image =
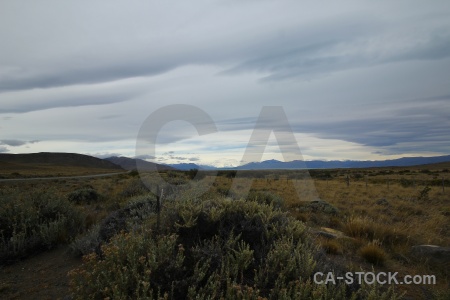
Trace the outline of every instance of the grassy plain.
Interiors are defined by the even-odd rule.
[[[396,291],[404,292],[413,299],[444,299],[449,296],[448,289],[450,283],[449,262],[438,263],[426,258],[414,256],[410,251],[413,245],[429,244],[450,247],[450,172],[448,163],[418,167],[321,170],[311,170],[307,173],[296,170],[220,172],[210,187],[202,191],[199,187],[202,181],[190,180],[190,172],[161,172],[161,177],[154,174],[143,174],[151,184],[152,194],[156,194],[156,186],[164,190],[167,200],[197,199],[206,203],[212,199],[243,199],[267,202],[306,225],[306,230],[314,243],[335,264],[350,271],[370,271],[399,272],[399,279],[408,274],[434,274],[437,279],[437,285],[404,285],[395,287]],[[2,267],[0,296],[14,298],[16,288],[33,290],[32,283],[25,284],[10,274],[21,274],[14,266],[24,267],[28,260],[39,258],[39,253],[48,253],[59,247],[65,247],[76,238],[78,242],[111,215],[149,194],[147,187],[143,185],[138,175],[134,173],[102,178],[54,179],[43,182],[0,182],[1,207],[4,221],[1,228],[3,237],[8,227],[8,205],[13,201],[27,198],[29,194],[44,192],[68,201],[57,207],[68,207],[82,217],[77,237],[57,237],[54,243],[47,243],[48,247],[38,247],[11,259],[20,261]],[[29,176],[43,175],[47,176],[79,174],[90,170],[69,170],[49,169],[35,173],[31,167],[28,172],[9,169],[5,174],[19,173]],[[55,283],[67,286],[67,278],[55,278]],[[23,297],[39,298],[24,291]],[[334,237],[330,238],[324,232],[334,233]],[[26,234],[37,231],[31,227]],[[79,199],[75,203],[66,199]],[[171,188],[164,181],[172,182]],[[3,238],[3,245],[10,240]],[[83,266],[80,260],[77,266]],[[53,276],[50,269],[48,276]]]

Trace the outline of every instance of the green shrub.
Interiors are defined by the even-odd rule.
[[[299,208],[300,211],[305,212],[312,212],[317,213],[317,212],[321,213],[321,212],[332,215],[337,215],[340,211],[335,207],[329,203],[323,200],[319,199],[318,199],[306,203],[306,204]]]
[[[76,190],[72,192],[68,195],[68,200],[73,203],[78,204],[91,204],[91,202],[96,202],[100,199],[100,195],[95,189],[88,187],[90,188],[84,188]]]
[[[229,196],[230,192],[230,188],[228,187],[217,187],[216,190],[217,193],[221,195],[226,197]]]
[[[133,197],[145,194],[149,192],[148,188],[144,184],[141,179],[137,178],[138,179],[132,179],[127,185],[120,193],[119,195],[126,198]]]
[[[79,257],[95,252],[98,248],[101,243],[99,232],[100,228],[99,223],[89,229],[89,231],[82,236],[76,238],[70,245],[70,251],[74,256]]]
[[[343,284],[333,285],[320,285],[312,283],[312,275],[326,266],[325,261],[307,233],[304,224],[289,218],[287,214],[270,206],[252,201],[221,199],[202,202],[198,200],[178,201],[167,202],[161,215],[161,227],[159,231],[155,230],[154,223],[155,215],[149,215],[145,225],[127,233],[122,232],[114,236],[109,243],[103,246],[100,253],[93,253],[84,257],[84,265],[70,273],[71,290],[75,299],[241,299],[257,299],[262,297],[270,299],[309,299],[316,298],[320,295],[321,299],[343,299],[356,294]],[[327,271],[336,268],[328,261]]]
[[[255,201],[261,204],[264,204],[271,205],[274,207],[279,209],[284,208],[284,202],[283,198],[276,194],[274,194],[270,192],[264,191],[250,191],[246,199],[250,201]]]
[[[29,194],[22,194],[17,193],[5,194],[0,195],[0,261],[6,263],[38,251],[51,248],[58,244],[68,242],[78,233],[83,229],[83,219],[81,213],[67,200],[56,196],[50,192]]]
[[[134,169],[130,171],[129,174],[130,176],[135,177],[139,176],[139,171],[135,169]]]
[[[122,232],[129,232],[140,226],[142,222],[156,211],[156,200],[154,196],[150,194],[145,195],[132,198],[126,207],[115,211],[108,216],[99,224],[90,229],[86,234],[76,239],[71,245],[71,252],[76,256],[86,255],[95,251],[99,253],[101,245],[106,243],[116,235]]]

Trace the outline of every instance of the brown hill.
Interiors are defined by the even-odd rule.
[[[41,165],[42,164],[53,165],[68,166],[87,167],[91,168],[114,169],[121,169],[120,167],[108,161],[86,155],[73,153],[52,153],[45,152],[41,153],[21,154],[0,154],[0,161],[8,164],[25,165],[29,164],[33,165],[37,164]]]
[[[14,177],[47,176],[76,175],[96,174],[105,173],[111,173],[124,171],[121,167],[111,162],[90,156],[81,154],[69,153],[46,153],[16,154],[0,154],[0,175],[5,178]]]

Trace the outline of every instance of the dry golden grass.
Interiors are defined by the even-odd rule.
[[[438,265],[429,265],[426,260],[417,261],[411,255],[410,249],[413,245],[424,244],[432,244],[450,247],[450,188],[447,183],[443,192],[441,185],[436,185],[436,180],[450,180],[450,173],[436,168],[430,168],[430,172],[415,166],[402,175],[398,172],[406,169],[396,169],[394,174],[384,174],[391,169],[367,169],[354,171],[373,175],[367,177],[367,186],[365,177],[357,179],[350,176],[350,183],[347,187],[346,172],[327,180],[314,178],[314,186],[308,185],[303,180],[245,179],[239,188],[249,187],[257,191],[266,191],[280,195],[291,215],[313,227],[329,227],[341,231],[350,237],[346,239],[328,240],[319,239],[318,243],[330,255],[340,254],[339,259],[345,261],[348,267],[354,267],[358,272],[363,268],[370,271],[371,265],[377,269],[394,271],[401,270],[401,274],[436,274],[439,278],[436,289],[445,289],[450,280],[448,272]],[[340,210],[337,215],[301,210],[307,203],[317,198],[323,200]],[[229,178],[217,177],[216,187],[227,191],[232,184]],[[415,287],[406,287],[405,290],[411,290]]]
[[[370,271],[371,264],[383,270],[402,270],[402,274],[439,274],[437,289],[446,287],[450,281],[448,271],[439,266],[429,266],[426,261],[416,261],[410,254],[411,246],[421,244],[432,244],[450,247],[450,186],[445,186],[445,192],[440,185],[436,185],[436,180],[450,180],[450,173],[436,167],[425,168],[410,168],[347,170],[337,170],[329,180],[315,178],[311,181],[285,178],[279,180],[260,178],[244,178],[239,181],[221,176],[217,177],[213,187],[200,197],[204,199],[220,196],[230,196],[237,198],[244,196],[248,190],[269,192],[280,196],[284,199],[285,207],[292,216],[312,227],[329,227],[343,232],[350,238],[333,240],[317,240],[327,253],[334,255],[339,254],[336,258],[345,261],[348,267],[359,271],[363,267]],[[87,216],[86,223],[91,226],[103,219],[113,210],[126,204],[127,197],[120,196],[139,178],[128,175],[118,175],[113,177],[82,179],[52,180],[43,182],[17,183],[0,183],[0,190],[5,187],[30,190],[54,188],[55,192],[64,195],[89,185],[104,197],[102,203],[80,206]],[[320,198],[339,210],[339,214],[329,214],[318,211],[309,211],[303,209],[309,202]],[[150,181],[162,184],[162,179],[154,174],[145,174]],[[45,174],[49,176],[58,174],[62,170],[54,169]],[[68,176],[83,171],[72,169],[65,171]],[[350,175],[350,183],[347,187],[346,176],[348,171]],[[168,173],[162,173],[165,179],[170,180]],[[435,183],[427,192],[426,185]],[[355,179],[355,175],[360,173],[364,176]]]
[[[384,250],[375,243],[369,243],[369,244],[361,248],[360,251],[361,256],[367,261],[372,264],[382,266],[384,265],[387,259],[387,255]]]
[[[322,249],[324,249],[327,254],[331,254],[335,255],[343,253],[342,252],[342,247],[340,243],[338,241],[334,240],[325,239],[320,242]]]
[[[126,171],[121,170],[111,169],[93,168],[86,167],[66,166],[60,166],[40,164],[27,164],[22,167],[15,165],[12,167],[6,167],[4,163],[0,161],[0,178],[10,179],[11,178],[21,178],[44,177],[74,176],[79,176],[101,174],[118,173]]]

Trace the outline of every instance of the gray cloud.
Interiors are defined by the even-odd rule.
[[[15,146],[21,146],[27,144],[27,142],[26,141],[14,140],[0,140],[0,144],[4,145]]]
[[[9,149],[7,147],[1,146],[0,147],[0,153],[4,153],[9,152]]]
[[[439,101],[430,101],[411,105],[411,103],[406,107],[393,107],[385,112],[387,115],[377,114],[368,118],[358,118],[339,121],[327,121],[303,123],[294,127],[296,131],[301,132],[313,133],[316,136],[326,139],[338,139],[356,143],[363,145],[389,149],[390,153],[400,154],[417,151],[426,151],[430,149],[434,149],[442,153],[447,153],[450,149],[447,141],[450,141],[450,133],[447,128],[450,128],[450,107],[447,106],[448,100],[443,100]]]
[[[234,65],[222,74],[233,74],[241,72],[253,72],[270,73],[264,78],[277,79],[301,76],[308,78],[320,74],[396,61],[423,59],[441,59],[449,56],[449,36],[445,26],[437,21],[429,29],[417,32],[415,36],[410,35],[400,40],[407,28],[393,36],[389,35],[390,26],[395,21],[401,24],[402,15],[387,15],[382,19],[363,6],[358,6],[354,11],[333,15],[315,7],[311,8],[317,15],[317,20],[304,23],[293,18],[293,14],[273,5],[277,11],[284,11],[286,18],[259,20],[260,25],[265,34],[252,27],[242,26],[241,31],[234,31],[247,21],[246,16],[232,8],[226,8],[223,15],[213,7],[209,17],[195,21],[199,11],[191,7],[184,11],[165,12],[168,16],[179,20],[176,27],[156,16],[159,27],[152,27],[151,15],[137,21],[139,25],[125,23],[123,29],[114,17],[115,13],[105,15],[102,21],[106,26],[99,26],[97,20],[82,6],[72,5],[72,9],[84,15],[87,24],[98,30],[96,35],[82,31],[77,23],[71,19],[72,11],[62,10],[61,15],[55,16],[39,9],[27,16],[32,20],[39,17],[48,17],[47,22],[28,29],[40,35],[55,22],[68,23],[67,32],[51,29],[45,39],[33,45],[37,54],[33,55],[20,51],[14,51],[14,47],[29,47],[32,40],[21,38],[25,34],[5,26],[10,31],[2,33],[7,41],[4,52],[15,59],[0,61],[7,71],[0,73],[0,91],[42,88],[41,89],[73,85],[96,84],[130,78],[159,75],[182,66],[195,64]],[[254,3],[242,6],[268,14],[272,5],[266,3],[259,6]],[[136,8],[122,7],[125,17],[145,16]],[[236,16],[236,27],[228,27],[228,19],[222,18],[227,10]],[[428,19],[413,18],[410,22],[426,23]],[[11,18],[4,18],[4,25],[15,23]],[[386,50],[386,44],[394,44],[393,50]],[[207,26],[215,24],[210,30],[217,28],[212,35]],[[217,24],[207,23],[215,16]],[[18,60],[15,55],[23,55],[23,60]],[[102,44],[98,43],[98,36],[102,36]],[[374,8],[385,12],[385,7]],[[434,15],[428,18],[445,18]],[[150,9],[147,4],[140,9]],[[300,3],[297,9],[304,9]],[[18,8],[10,5],[12,10]],[[7,6],[3,12],[8,12]],[[68,17],[63,22],[62,17]]]
[[[120,153],[113,153],[107,152],[105,153],[97,153],[93,154],[87,153],[85,154],[89,155],[102,159],[108,158],[111,157],[119,157],[123,155]]]
[[[142,83],[138,83],[123,81],[112,84],[92,85],[74,86],[63,88],[62,87],[49,89],[25,90],[12,92],[0,93],[0,99],[2,102],[0,109],[0,113],[21,113],[61,107],[76,107],[94,105],[106,105],[130,100],[142,93]]]
[[[67,151],[99,153],[133,153],[136,137],[143,120],[161,106],[180,103],[196,105],[209,113],[218,124],[219,134],[200,138],[191,125],[165,126],[158,135],[158,144],[177,150],[164,153],[162,159],[196,160],[180,153],[220,153],[224,161],[240,160],[235,153],[245,148],[262,106],[281,105],[285,110],[294,131],[323,139],[333,144],[352,142],[369,154],[386,155],[417,152],[430,153],[450,153],[449,116],[450,37],[448,16],[450,11],[447,1],[435,1],[432,6],[421,1],[373,2],[346,1],[327,5],[290,1],[283,3],[276,1],[192,2],[179,4],[146,2],[134,5],[97,1],[87,5],[74,2],[63,5],[52,1],[29,4],[27,11],[15,1],[4,0],[0,6],[0,38],[3,44],[0,59],[0,145],[11,147],[27,146],[34,151],[51,151],[67,147]],[[278,128],[277,120],[265,120],[263,129]],[[312,157],[314,149],[309,145],[301,145]],[[46,141],[38,144],[28,142],[36,139]],[[330,146],[328,155],[337,155]],[[345,156],[345,149],[340,149],[339,155]],[[236,155],[227,160],[226,153]]]
[[[6,145],[15,147],[20,146],[21,146],[28,144],[32,144],[37,143],[40,141],[38,140],[28,141],[16,140],[12,140],[14,139],[8,140],[8,139],[6,140],[0,140],[0,145]]]
[[[345,32],[346,27],[339,24],[332,24],[335,32],[331,31],[325,34],[318,34],[329,38],[328,40],[292,47],[296,40],[303,41],[294,37],[288,38],[280,45],[264,47],[263,53],[259,52],[257,57],[249,59],[226,71],[222,74],[234,74],[243,72],[256,71],[271,74],[264,77],[264,80],[279,80],[294,77],[300,77],[304,79],[314,79],[317,75],[352,69],[411,60],[436,60],[450,57],[450,36],[447,32],[443,33],[432,33],[428,36],[423,37],[425,41],[420,39],[409,41],[410,45],[400,45],[396,52],[385,53],[385,49],[369,49],[370,41],[372,32],[366,32],[370,36],[362,39],[360,34],[350,34],[338,38],[334,33]]]

